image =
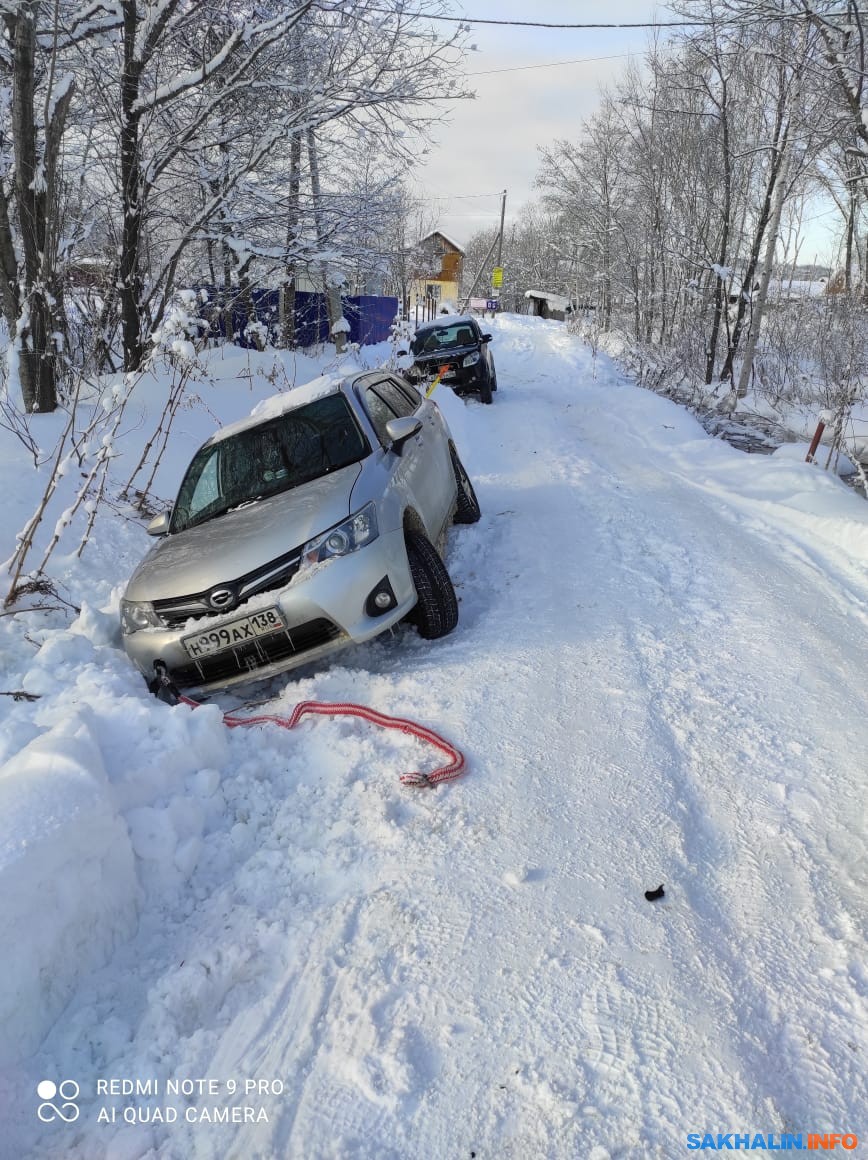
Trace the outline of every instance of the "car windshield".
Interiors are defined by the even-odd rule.
[[[296,487],[360,460],[370,451],[346,398],[341,394],[333,394],[200,449],[187,470],[173,511],[170,532],[178,532],[250,503]]]
[[[414,337],[412,344],[412,352],[415,356],[434,354],[444,351],[474,344],[477,340],[477,336],[469,322],[457,322],[452,324],[428,328],[418,332]]]

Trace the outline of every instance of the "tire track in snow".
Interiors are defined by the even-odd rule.
[[[695,911],[714,920],[717,969],[729,980],[728,1001],[738,1007],[744,1065],[755,1077],[758,1119],[771,1117],[778,1130],[799,1130],[799,1123],[838,1121],[847,1114],[843,1092],[865,1091],[847,1021],[864,1022],[864,1003],[847,979],[836,980],[844,1018],[833,1035],[804,1025],[804,1011],[823,1011],[828,965],[818,986],[815,971],[824,954],[809,954],[808,964],[794,951],[812,941],[810,928],[829,931],[828,917],[841,913],[842,898],[830,896],[827,874],[819,899],[811,854],[789,834],[785,810],[776,809],[775,792],[785,789],[788,770],[771,738],[783,723],[763,711],[764,683],[789,684],[784,673],[752,674],[750,632],[765,634],[765,650],[754,650],[766,670],[787,634],[788,602],[774,586],[753,594],[742,578],[747,557],[755,556],[754,575],[774,576],[779,564],[721,520],[708,520],[716,536],[694,553],[689,570],[674,568],[667,540],[672,528],[660,529],[649,510],[635,523],[634,536],[619,540],[628,569],[637,577],[650,573],[651,601],[664,606],[661,626],[636,625],[635,640],[651,689],[655,690],[657,728],[672,744],[673,807],[686,804],[685,868]],[[724,678],[734,670],[726,641],[739,638],[746,653],[739,686],[731,687]],[[703,529],[702,508],[687,492],[672,520],[677,525],[692,506],[699,509],[692,528]],[[758,785],[748,797],[739,760],[755,769]],[[740,617],[715,602],[715,587],[735,598]],[[783,901],[786,909],[773,932],[762,929]],[[777,978],[776,994],[756,982],[770,973]],[[700,593],[685,603],[687,575]],[[787,911],[798,913],[807,930],[788,922]],[[822,658],[822,642],[814,638],[809,645]],[[715,656],[723,661],[714,672],[709,660]],[[857,950],[841,946],[845,961]],[[714,583],[706,574],[713,559]],[[751,810],[757,804],[765,826]],[[644,488],[632,497],[639,505]],[[802,587],[797,576],[792,591]]]
[[[532,786],[546,803],[538,813],[532,806],[528,821],[537,833],[545,833],[551,822],[550,811],[566,817],[575,810],[577,794],[584,788],[577,782],[575,765],[569,758],[584,741],[592,741],[587,730],[577,741],[570,706],[583,704],[583,670],[588,668],[587,622],[581,620],[582,610],[571,617],[562,605],[541,624],[521,614],[522,597],[504,591],[502,577],[508,574],[510,545],[506,543],[488,559],[489,576],[498,575],[501,581],[493,594],[499,598],[482,616],[490,621],[499,616],[510,625],[510,642],[513,652],[509,668],[535,682],[534,695],[549,687],[563,695],[552,697],[551,716],[534,722],[513,705],[509,728],[514,735],[525,739],[524,750],[531,748],[527,742],[545,730],[548,752],[556,758],[545,772],[555,777],[534,778]],[[557,596],[562,598],[571,586],[548,574],[551,538],[558,530],[557,515],[581,527],[581,489],[589,487],[589,471],[597,472],[597,465],[589,465],[571,431],[564,438],[535,406],[524,413],[519,426],[525,444],[544,446],[547,455],[539,468],[520,467],[519,507],[511,523],[531,541],[531,550],[523,553],[534,563],[523,572],[521,588],[526,592],[545,591],[545,581],[557,587]],[[666,1088],[666,1068],[674,1062],[675,1046],[662,1042],[658,1030],[661,1022],[646,989],[643,1001],[636,1000],[625,985],[609,992],[592,979],[600,1009],[610,1001],[624,1024],[636,1028],[644,1011],[651,1011],[646,1030],[637,1034],[645,1072],[656,1071],[657,1085]],[[567,1042],[575,1044],[576,1055],[587,1054],[585,1065],[591,1092],[617,1080],[628,1085],[621,1097],[638,1123],[642,1120],[642,1101],[635,1093],[630,1099],[629,1068],[622,1058],[620,1074],[612,1065],[612,1053],[601,1067],[602,1056],[594,1057],[595,1043],[615,1025],[608,1008],[606,1017],[591,1018],[589,1027],[586,1007],[583,1028],[568,1027]],[[558,566],[567,578],[575,578],[575,591],[594,606],[594,583],[583,584],[581,578],[588,569],[588,555],[599,557],[592,577],[603,587],[612,561],[590,544],[579,542],[572,553],[558,552]],[[600,648],[591,654],[598,668],[608,667],[606,693],[630,693],[628,675],[614,670],[610,655],[625,652],[623,642],[611,636],[611,627],[606,627]],[[584,866],[581,855],[559,843],[556,854],[564,858],[567,869],[559,876],[562,883],[581,883],[583,877],[596,876],[598,888],[604,885],[605,875]],[[642,794],[625,793],[618,805],[621,817],[629,817],[631,827],[643,814]],[[616,732],[622,713],[613,715],[604,705],[595,704],[590,715]],[[645,720],[635,706],[630,707],[637,720],[630,735],[638,766],[641,747],[638,738]],[[540,1007],[540,992],[530,989],[526,999],[517,996],[526,1015]],[[661,1096],[661,1102],[671,1110],[680,1106],[673,1082]],[[646,838],[633,834],[625,844],[634,863],[637,845],[641,850]],[[592,754],[592,760],[577,772],[599,779],[600,770],[593,768],[600,756]],[[474,648],[476,666],[486,665],[485,649]],[[482,670],[480,684],[485,687],[492,676],[492,687],[496,687],[497,677]],[[611,792],[605,781],[595,788],[602,799]],[[497,493],[494,507],[499,507],[507,493]],[[491,601],[487,591],[480,586],[479,599]],[[522,787],[511,783],[504,787],[505,794]],[[592,513],[588,513],[587,528],[592,528]],[[490,713],[494,707],[487,701],[484,708]],[[600,807],[612,815],[607,803]],[[517,682],[510,681],[510,690],[515,690]],[[596,473],[592,485],[600,485]],[[449,649],[460,648],[456,640]],[[570,1154],[559,1150],[552,1155]],[[556,423],[562,419],[559,408]],[[482,480],[486,479],[484,462]]]

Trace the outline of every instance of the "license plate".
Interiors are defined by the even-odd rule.
[[[229,622],[201,633],[182,638],[182,643],[190,656],[195,660],[208,655],[243,644],[261,636],[285,629],[285,621],[277,608],[268,608],[261,611]]]

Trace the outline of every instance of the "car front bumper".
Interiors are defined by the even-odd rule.
[[[162,661],[175,685],[188,691],[215,691],[250,681],[264,679],[318,659],[349,644],[369,640],[399,622],[415,605],[417,597],[409,569],[403,532],[383,533],[371,544],[345,556],[333,558],[297,574],[285,588],[259,594],[224,615],[190,619],[183,627],[146,629],[124,636],[124,649],[148,681],[154,677],[154,664]],[[286,629],[194,659],[184,646],[183,639],[218,628],[241,617],[272,607],[280,609]],[[364,608],[369,596],[386,577],[397,603],[379,615],[371,616]]]
[[[484,364],[480,363],[470,368],[458,368],[443,375],[441,381],[444,386],[448,386],[457,393],[472,391],[479,391],[487,376]]]
[[[478,391],[487,378],[488,371],[484,359],[469,367],[462,367],[459,362],[448,364],[448,368],[442,375],[440,380],[442,385],[450,387],[456,392],[469,391]],[[436,363],[416,363],[414,369],[421,378],[433,379],[437,376],[444,362]]]

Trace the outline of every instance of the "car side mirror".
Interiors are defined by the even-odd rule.
[[[147,534],[151,536],[162,536],[168,534],[169,525],[171,514],[171,508],[154,517],[148,525],[146,529]]]
[[[493,335],[489,333],[487,334],[483,334],[481,340],[484,343],[488,342],[492,340]]]
[[[421,420],[411,415],[390,420],[386,425],[385,431],[390,441],[389,450],[400,456],[406,442],[423,429]]]

